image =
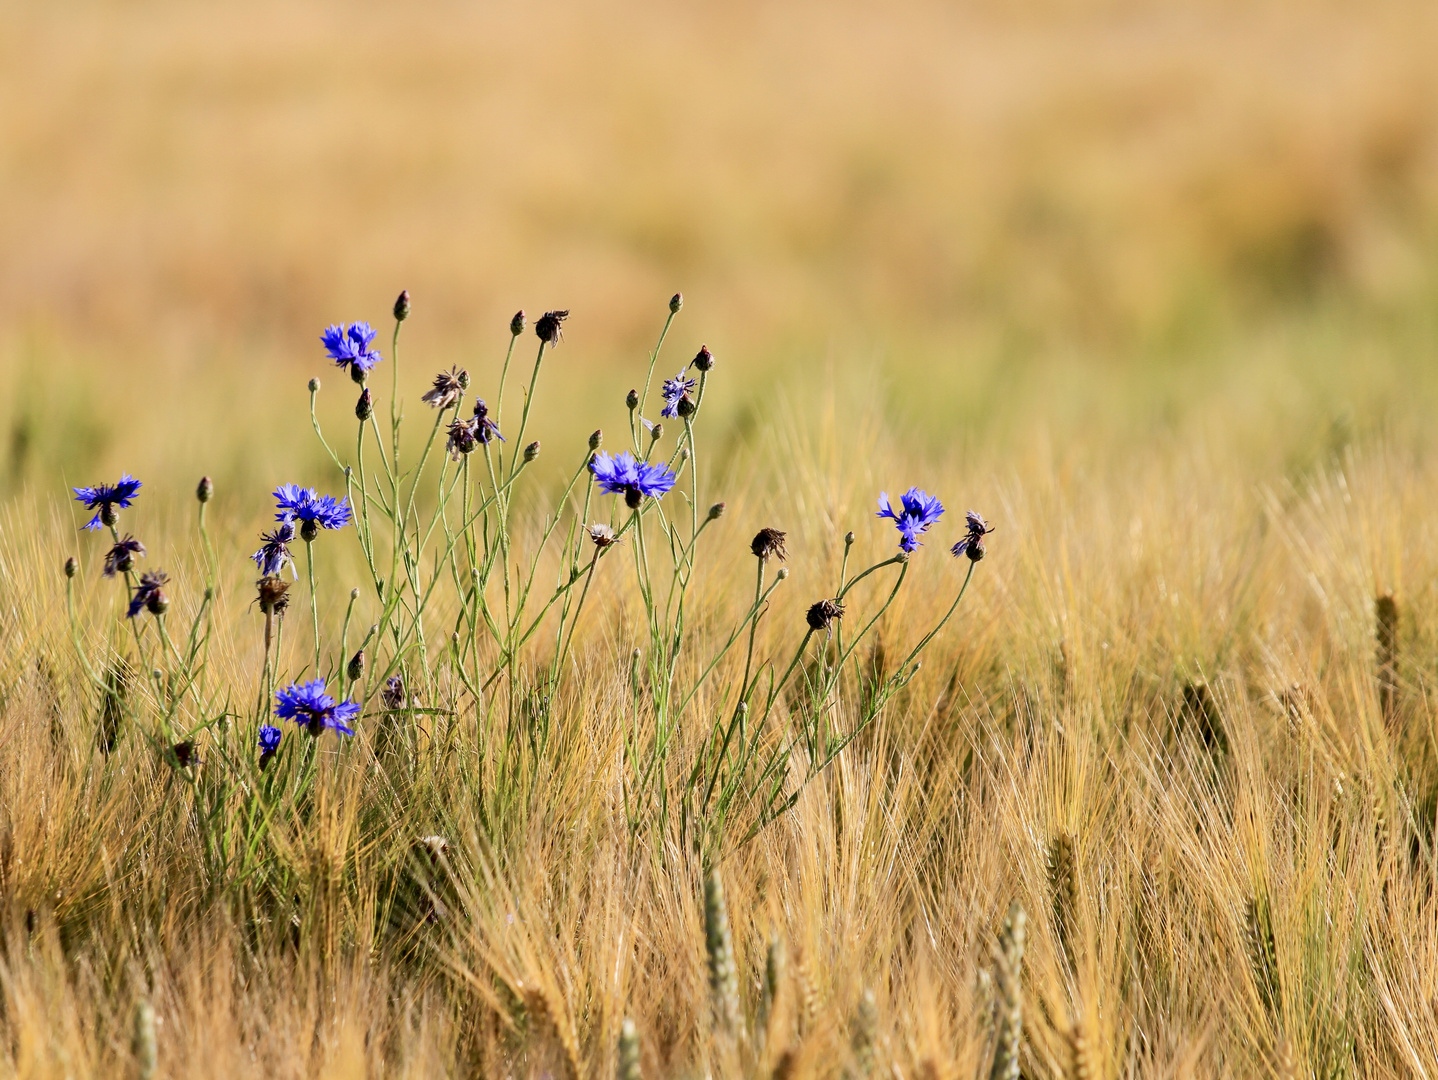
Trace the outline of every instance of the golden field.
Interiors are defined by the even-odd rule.
[[[1124,0],[861,4],[94,3],[64,0],[0,11],[0,578],[0,1074],[27,1077],[575,1076],[722,1077],[1406,1077],[1438,1074],[1438,736],[1435,731],[1438,409],[1438,9],[1415,1]],[[420,392],[453,363],[493,402],[515,309],[573,311],[540,374],[530,431],[544,447],[512,488],[514,564],[471,594],[459,554],[417,563],[445,586],[414,624],[424,652],[370,649],[359,732],[262,773],[252,752],[266,653],[250,554],[282,481],[346,490],[306,415],[309,377],[329,445],[350,461],[355,388],[319,347],[326,324],[365,318],[380,328],[375,417],[390,417],[391,303],[411,291],[398,377],[408,468],[431,430]],[[596,566],[566,655],[554,616],[507,661],[472,612],[505,610],[532,557],[547,588],[570,557],[540,543],[556,505],[560,532],[624,509],[562,496],[596,427],[617,450],[673,291],[685,293],[655,374],[663,379],[707,342],[717,359],[690,442],[675,420],[656,449],[690,446],[701,471],[661,502],[685,540],[713,499],[728,504],[700,539],[683,630],[669,640],[648,624],[641,569],[660,557],[658,509]],[[762,678],[783,675],[812,603],[896,549],[874,500],[913,483],[946,503],[873,630],[824,694],[778,693],[751,735],[765,754],[819,720],[858,737],[805,783],[813,754],[784,750],[792,807],[762,827],[751,805],[720,817],[691,783],[743,774],[721,733],[750,667],[735,649],[671,716],[659,657],[674,648],[672,679],[692,684],[752,609],[755,530],[784,529],[788,556],[751,639]],[[129,470],[146,485],[122,520],[170,575],[172,634],[205,627],[203,676],[159,644],[157,620],[125,625],[122,586],[99,573],[107,545],[65,490]],[[315,543],[321,670],[333,680],[367,627],[389,616],[351,529]],[[950,605],[969,563],[948,555],[970,505],[997,527],[960,606],[911,671],[901,661]],[[274,661],[281,681],[314,675],[304,553]],[[379,709],[377,674],[391,660],[422,688],[428,712]],[[706,875],[725,888],[734,979],[716,973]],[[519,338],[501,424],[512,444],[536,340]],[[1027,947],[1014,978],[998,942],[1012,902],[1026,911]],[[846,634],[889,595],[872,582],[851,594]],[[430,483],[448,459],[435,451],[417,502],[450,525]],[[210,564],[192,492],[211,475]],[[801,678],[823,678],[835,654],[817,639]],[[198,766],[166,755],[193,734]],[[78,555],[72,617],[62,563]]]

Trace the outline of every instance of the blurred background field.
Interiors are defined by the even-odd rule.
[[[1058,454],[1127,451],[1165,433],[1239,441],[1260,467],[1284,470],[1369,432],[1411,427],[1431,405],[1438,280],[1438,9],[1417,0],[1189,0],[830,3],[203,3],[51,1],[7,4],[0,36],[0,418],[9,487],[128,468],[158,477],[177,462],[214,471],[222,492],[272,485],[297,453],[315,455],[292,392],[324,368],[316,334],[329,321],[384,318],[399,287],[416,297],[407,350],[415,394],[429,369],[497,364],[512,311],[571,307],[556,414],[584,431],[622,416],[619,366],[642,358],[673,289],[690,297],[675,348],[709,342],[727,371],[714,407],[754,423],[777,386],[801,397],[836,381],[901,428],[914,447],[965,454],[1056,440]],[[347,414],[350,395],[331,379],[333,415]]]

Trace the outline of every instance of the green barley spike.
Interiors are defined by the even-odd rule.
[[[710,870],[705,879],[705,908],[706,948],[708,953],[711,995],[717,1029],[731,1036],[736,1036],[740,1029],[740,1018],[737,975],[732,944],[732,939],[722,883],[716,870]]]

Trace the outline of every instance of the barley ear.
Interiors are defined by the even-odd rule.
[[[732,938],[722,882],[716,870],[710,870],[705,879],[705,924],[711,995],[716,1030],[732,1037],[738,1037],[741,1025],[738,992],[738,983],[732,943]]]
[[[637,1029],[632,1019],[626,1017],[621,1024],[618,1047],[618,1055],[617,1080],[641,1080],[640,1056],[640,1043]]]
[[[990,1080],[1018,1080],[1020,1073],[1020,1052],[1022,1041],[1022,1003],[1020,979],[1026,936],[1026,913],[1016,900],[1011,907],[999,943],[996,966],[999,1016],[997,1037]]]
[[[140,1080],[153,1080],[157,1072],[157,1044],[154,1009],[148,1001],[142,999],[136,1006],[134,1018],[133,1049]]]

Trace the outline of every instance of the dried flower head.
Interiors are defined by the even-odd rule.
[[[966,513],[966,535],[951,548],[953,557],[967,556],[974,563],[983,559],[986,553],[983,537],[994,531],[977,512],[970,510]]]
[[[442,410],[456,404],[468,383],[468,373],[453,366],[449,372],[441,372],[434,377],[432,388],[421,396],[421,400],[437,410]]]
[[[674,487],[678,477],[663,465],[637,460],[628,450],[612,456],[606,452],[598,451],[592,459],[588,468],[604,493],[624,495],[626,504],[630,509],[637,509],[644,497],[660,497]]]
[[[938,498],[931,496],[916,487],[911,487],[901,498],[901,508],[897,511],[893,508],[886,492],[881,492],[878,501],[879,509],[876,516],[894,520],[901,537],[900,544],[902,552],[911,553],[919,546],[918,536],[928,530],[944,512],[944,508]]]
[[[844,606],[842,601],[837,599],[826,599],[817,602],[810,607],[806,614],[806,622],[813,631],[823,631],[832,636],[832,624],[836,619],[841,619],[844,613]]]
[[[764,528],[757,533],[751,543],[751,552],[760,559],[767,561],[771,556],[775,556],[782,561],[786,559],[787,555],[785,544],[786,533],[772,528]]]
[[[195,743],[189,739],[172,745],[171,750],[179,766],[184,767],[201,764],[201,760],[197,756]]]
[[[133,567],[134,556],[146,556],[146,550],[141,542],[127,534],[124,538],[117,541],[105,556],[102,573],[106,577],[113,577],[120,572],[128,573]]]
[[[474,428],[474,435],[481,444],[487,445],[495,438],[505,441],[499,430],[497,423],[489,418],[489,409],[484,399],[476,399],[473,409],[472,421]]]
[[[600,523],[588,525],[587,530],[591,540],[596,548],[604,549],[618,542],[618,537],[610,526]]]
[[[264,576],[256,582],[257,594],[257,602],[264,613],[282,617],[288,606],[287,592],[291,584],[276,576]]]
[[[317,737],[329,728],[341,734],[353,735],[354,731],[348,724],[361,712],[361,705],[353,702],[336,703],[325,691],[325,682],[322,678],[305,683],[294,683],[276,693],[275,715],[304,726],[311,736]]]
[[[562,338],[562,324],[570,315],[569,309],[547,311],[535,324],[535,332],[542,341],[551,346],[557,345]]]
[[[158,570],[143,573],[131,597],[127,611],[127,618],[135,618],[143,608],[156,616],[164,614],[170,604],[163,587],[168,581],[168,575]]]
[[[391,710],[397,710],[405,707],[408,697],[402,675],[394,674],[387,679],[381,694],[381,701],[385,708]]]
[[[93,518],[81,528],[94,531],[102,526],[113,526],[117,520],[116,510],[130,507],[142,483],[127,473],[114,485],[101,484],[89,487],[74,487],[75,499],[88,509],[97,511]]]
[[[478,445],[478,441],[475,435],[475,426],[472,420],[456,419],[449,424],[446,448],[450,455],[452,461],[459,461],[465,455],[472,453]]]
[[[380,353],[370,347],[378,332],[366,322],[357,322],[352,324],[331,325],[321,334],[321,340],[329,357],[340,367],[348,369],[353,380],[357,383],[364,384],[368,374],[382,359]]]

